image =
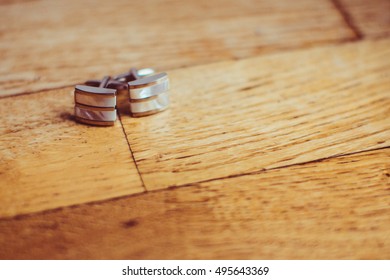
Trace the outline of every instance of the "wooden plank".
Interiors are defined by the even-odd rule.
[[[390,40],[374,41],[271,55],[239,61],[230,61],[168,72],[172,83],[171,97],[172,105],[168,111],[146,118],[135,119],[123,114],[122,121],[147,189],[153,190],[200,181],[315,160],[332,156],[388,146],[390,142],[390,81],[388,74],[390,67]]]
[[[29,95],[0,99],[0,106],[0,217],[27,213],[80,203],[100,200],[135,193],[142,192],[143,188],[121,126],[118,122],[114,127],[101,128],[88,126],[75,123],[73,119],[73,100],[71,88],[61,89]]]
[[[165,190],[91,205],[83,205],[19,218],[0,221],[0,259],[162,259],[390,259],[390,164],[390,149],[386,149],[267,171],[260,173],[198,184],[188,187]]]
[[[344,9],[352,24],[357,27],[364,37],[382,37],[390,35],[390,1],[386,0],[372,0],[368,1],[364,0],[337,0],[341,4],[341,8]]]
[[[229,59],[242,58],[280,49],[343,41],[355,38],[353,32],[345,26],[339,13],[328,0],[314,1],[309,0],[287,1],[257,0],[237,1],[233,0],[165,1],[160,0],[100,2],[95,1],[91,4],[76,0],[60,3],[46,0],[0,5],[0,28],[1,40],[0,91],[2,95],[7,95],[34,91],[78,83],[88,79],[121,72],[131,67],[143,67],[152,66],[163,70]]]

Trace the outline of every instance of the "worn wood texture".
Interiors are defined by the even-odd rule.
[[[148,193],[97,204],[85,205],[13,219],[0,220],[0,259],[44,259],[48,258],[97,259],[303,259],[390,259],[390,149],[376,151],[272,170],[250,175],[207,182],[187,187]]]
[[[123,112],[122,121],[139,168],[147,189],[153,190],[200,181],[304,162],[337,155],[388,146],[390,142],[390,40],[356,43],[336,47],[329,47],[264,56],[238,61],[230,61],[168,72],[172,85],[171,95],[172,105],[168,111],[148,118],[133,119]]]
[[[339,8],[344,12],[352,27],[356,27],[361,36],[366,37],[382,37],[390,35],[390,1],[388,0],[333,0],[340,3]]]
[[[118,122],[114,127],[105,128],[93,127],[75,123],[73,119],[73,97],[71,88],[61,89],[29,95],[0,99],[0,217],[9,216],[80,203],[93,201],[131,194],[144,191],[121,126]]]
[[[252,0],[240,1],[230,0],[170,1],[169,4],[160,0],[100,2],[92,1],[70,1],[62,2],[46,0],[4,3],[0,7],[0,88],[1,96],[64,86],[109,74],[115,74],[131,67],[141,67],[152,66],[163,70],[229,59],[242,58],[280,49],[343,41],[356,38],[354,34],[345,24],[338,10],[328,0],[302,0],[292,1]]]
[[[0,6],[0,183],[0,259],[37,258],[153,259],[157,258],[264,259],[390,259],[390,77],[389,1],[333,0],[308,0],[286,1],[257,0],[236,1],[230,0],[168,1],[163,0],[96,2],[34,0],[30,1],[1,1]],[[142,67],[151,66],[161,70],[189,67],[170,71],[172,107],[164,113],[140,119],[130,119],[126,98],[121,96],[119,109],[122,121],[109,128],[91,127],[75,123],[72,116],[72,87],[53,89],[126,70],[131,66]],[[4,96],[42,91],[10,97]]]

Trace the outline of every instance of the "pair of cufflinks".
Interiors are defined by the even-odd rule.
[[[122,93],[129,94],[129,99],[130,113],[132,117],[140,117],[154,114],[164,110],[169,106],[169,80],[166,73],[161,73],[157,74],[151,69],[142,69],[138,70],[132,67],[129,72],[113,77],[107,76],[100,80],[88,80],[82,85],[75,86],[74,97],[75,105],[74,109],[75,119],[79,122],[86,124],[101,126],[113,126],[117,118],[117,96]]]

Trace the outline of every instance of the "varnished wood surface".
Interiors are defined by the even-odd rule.
[[[139,259],[171,258],[266,259],[388,259],[390,250],[389,150],[390,128],[390,50],[388,1],[332,0],[262,1],[169,1],[165,0],[92,2],[35,0],[0,2],[0,234],[0,259],[36,258]],[[127,96],[119,97],[120,120],[112,127],[91,127],[74,122],[72,84],[124,71],[133,66],[151,67],[168,72],[171,82],[171,107],[163,113],[138,119],[129,118]]]
[[[146,119],[134,119],[123,113],[122,122],[147,189],[152,190],[234,175],[314,160],[347,153],[388,146],[390,142],[390,80],[388,75],[390,67],[390,39],[371,42],[361,42],[341,46],[337,48],[329,47],[264,56],[238,61],[230,61],[178,70],[169,72],[172,86],[171,95],[172,103],[171,110]]]
[[[164,70],[230,59],[248,57],[285,48],[308,46],[325,43],[335,43],[356,38],[352,31],[344,24],[342,16],[330,1],[324,0],[313,1],[309,0],[285,1],[256,0],[238,1],[233,0],[169,1],[154,0],[136,1],[72,1],[62,2],[46,0],[10,3],[0,6],[0,49],[0,89],[1,95],[7,95],[28,92],[80,83],[87,79],[98,78],[108,74],[114,75],[133,67],[153,67]]]
[[[0,221],[0,258],[59,258],[82,259],[86,258],[107,259],[263,259],[390,259],[390,187],[390,149],[376,151],[273,170],[247,176],[213,181],[176,189],[153,192],[97,204],[80,206],[14,219]]]
[[[0,217],[26,213],[80,203],[110,198],[144,191],[142,184],[122,129],[119,123],[110,128],[94,127],[75,123],[73,116],[73,104],[72,88],[2,99],[0,99],[0,183]]]

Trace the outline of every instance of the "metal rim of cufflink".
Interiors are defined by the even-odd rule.
[[[116,103],[116,96],[123,92],[128,92],[130,105],[130,113],[132,117],[140,117],[155,114],[168,108],[169,102],[168,90],[169,88],[169,81],[166,73],[154,74],[154,70],[147,68],[138,70],[132,67],[129,72],[118,75],[113,77],[107,76],[100,80],[89,80],[83,85],[77,85],[74,92],[75,108],[75,119],[79,122],[90,125],[105,126],[113,126],[117,118]]]

